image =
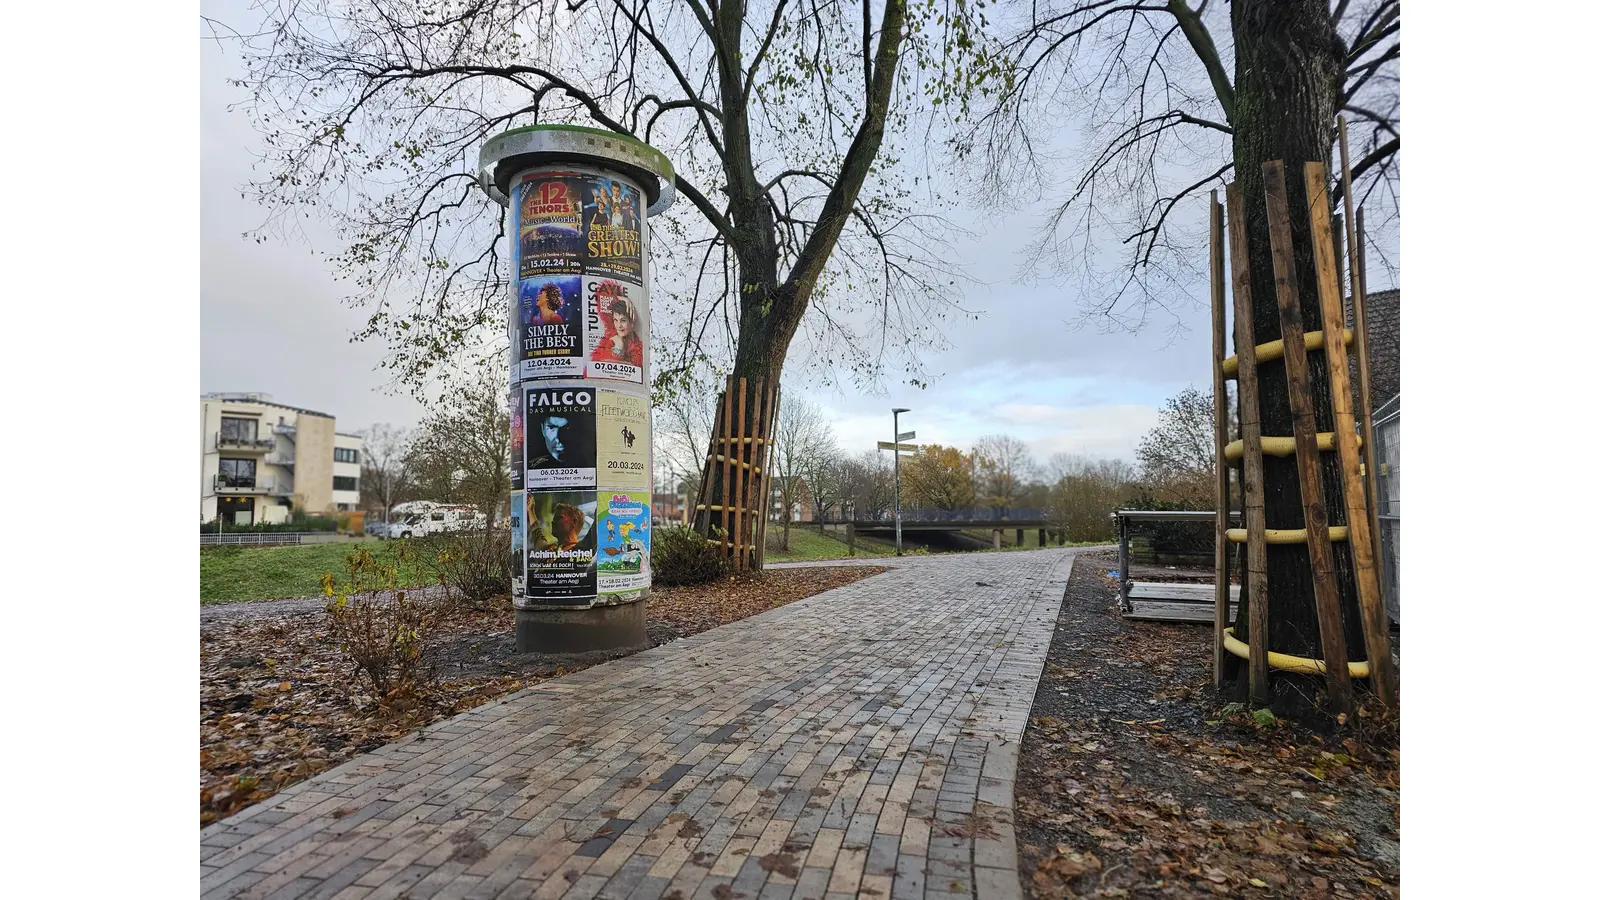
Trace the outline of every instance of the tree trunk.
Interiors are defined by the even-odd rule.
[[[1245,200],[1255,343],[1277,340],[1281,332],[1267,222],[1262,163],[1284,161],[1303,321],[1307,332],[1322,328],[1303,175],[1306,161],[1329,161],[1340,97],[1345,51],[1323,0],[1233,0],[1231,15],[1235,47],[1235,109],[1233,114],[1235,177]],[[1267,545],[1270,650],[1320,659],[1321,647],[1307,546]],[[1266,456],[1263,461],[1266,526],[1278,529],[1304,528],[1305,523],[1295,459]],[[1258,367],[1262,435],[1293,435],[1285,365],[1277,360]],[[1351,661],[1366,658],[1348,543],[1333,544],[1346,643]],[[1274,673],[1274,710],[1301,717],[1312,712],[1322,679]],[[1307,354],[1317,430],[1333,430],[1327,360],[1321,351]],[[1320,455],[1330,526],[1344,524],[1345,513],[1337,456],[1332,452]],[[1258,642],[1248,631],[1248,588],[1242,590],[1237,629],[1242,640]],[[1236,667],[1235,691],[1245,693],[1245,666]]]

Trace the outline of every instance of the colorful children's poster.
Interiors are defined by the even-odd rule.
[[[596,595],[596,492],[589,491],[526,492],[525,604],[586,606]]]
[[[588,388],[528,386],[524,391],[525,461],[524,486],[530,490],[561,488],[594,487],[596,483],[595,390]]]
[[[519,279],[580,272],[585,245],[580,193],[586,181],[574,173],[554,173],[547,172],[528,176],[516,188],[516,226],[518,259],[517,271]]]
[[[614,279],[585,276],[583,283],[586,315],[585,328],[589,363],[587,375],[592,378],[602,378],[640,383],[644,380],[644,348],[649,338],[647,321],[644,314],[646,306],[643,287]]]
[[[599,487],[647,491],[650,487],[651,440],[649,403],[648,398],[602,389],[597,391],[598,416],[596,422],[596,460]]]
[[[643,210],[639,188],[627,182],[604,175],[594,174],[583,177],[582,215],[585,240],[584,270],[587,274],[625,279],[638,284],[643,284],[641,218]]]
[[[583,360],[584,350],[580,275],[527,279],[519,284],[518,320],[520,325],[518,348],[518,380],[558,377],[582,377],[584,367]]]
[[[650,496],[648,491],[613,492],[604,490],[600,495],[598,578],[598,593],[605,596],[646,592],[650,583]]]

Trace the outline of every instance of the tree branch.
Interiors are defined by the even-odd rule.
[[[1235,93],[1212,38],[1199,17],[1183,0],[1168,0],[1168,9],[1177,19],[1192,48],[1204,66],[1226,118],[1231,122],[1235,106]]]

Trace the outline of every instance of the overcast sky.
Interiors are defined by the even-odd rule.
[[[993,223],[974,223],[980,236],[956,250],[976,284],[963,302],[984,312],[978,321],[955,325],[948,350],[926,356],[926,370],[939,377],[927,390],[893,385],[885,396],[794,383],[826,408],[842,447],[852,451],[870,449],[890,432],[890,407],[910,407],[900,425],[917,432],[919,440],[968,447],[983,434],[1008,433],[1027,441],[1039,462],[1058,451],[1131,458],[1138,437],[1152,426],[1160,402],[1192,383],[1205,388],[1209,378],[1209,311],[1197,304],[1179,313],[1189,329],[1175,338],[1161,325],[1139,335],[1073,328],[1080,302],[1075,280],[1022,284],[1016,280],[1025,265],[1015,219],[1003,237]],[[340,302],[346,290],[312,251],[339,249],[313,222],[306,223],[310,244],[277,240],[254,244],[240,235],[261,222],[262,210],[240,196],[240,185],[248,179],[258,140],[242,113],[227,110],[240,93],[223,82],[239,71],[230,51],[206,42],[202,72],[202,389],[267,391],[281,402],[333,413],[342,432],[360,430],[378,421],[411,426],[422,411],[408,396],[387,389],[387,376],[376,369],[384,351],[380,344],[350,342],[364,316]],[[206,3],[206,14],[243,27],[251,18],[239,1]],[[1191,216],[1203,215],[1204,198],[1195,198]],[[1205,283],[1196,283],[1190,293],[1205,298]]]

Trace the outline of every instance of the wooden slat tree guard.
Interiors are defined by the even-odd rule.
[[[1361,414],[1364,433],[1370,436],[1370,399],[1365,368],[1364,273],[1360,264],[1360,212],[1346,216],[1354,339],[1345,334],[1344,295],[1323,162],[1307,163],[1304,170],[1322,334],[1310,341],[1304,330],[1292,244],[1284,165],[1275,161],[1263,165],[1269,234],[1282,336],[1269,359],[1282,358],[1286,374],[1306,528],[1270,531],[1265,524],[1257,364],[1260,348],[1254,341],[1243,199],[1236,185],[1227,185],[1226,235],[1233,274],[1235,331],[1242,454],[1227,454],[1225,409],[1216,409],[1219,470],[1216,488],[1219,510],[1226,510],[1228,457],[1241,456],[1246,529],[1225,529],[1225,516],[1217,517],[1217,615],[1214,620],[1214,684],[1222,685],[1227,624],[1226,551],[1228,542],[1246,542],[1249,613],[1249,691],[1253,701],[1271,700],[1265,554],[1270,535],[1307,543],[1322,653],[1317,663],[1326,676],[1331,707],[1342,713],[1353,710],[1353,691],[1333,560],[1333,539],[1350,542],[1358,602],[1373,688],[1382,703],[1395,704],[1397,683],[1389,647],[1387,613],[1380,593],[1375,543],[1372,443],[1356,437],[1356,416]],[[1228,368],[1222,359],[1225,306],[1220,296],[1223,220],[1212,194],[1212,251],[1214,383],[1218,397],[1224,394]],[[1320,349],[1327,354],[1334,432],[1316,433],[1307,352]],[[1338,453],[1346,526],[1329,527],[1318,453],[1326,449]],[[1359,403],[1352,389],[1347,343],[1352,345],[1363,384]]]
[[[736,573],[760,569],[764,563],[765,528],[771,487],[767,475],[772,425],[778,408],[779,390],[761,378],[754,381],[729,376],[719,400],[701,481],[704,487],[695,509],[695,529],[716,543]],[[713,498],[715,471],[721,469],[720,495]]]
[[[1263,165],[1269,235],[1282,334],[1289,400],[1312,574],[1314,600],[1332,707],[1339,712],[1353,712],[1353,698],[1331,542],[1328,533],[1327,509],[1318,454],[1317,435],[1296,268],[1294,260],[1287,186],[1282,161],[1271,161]]]

